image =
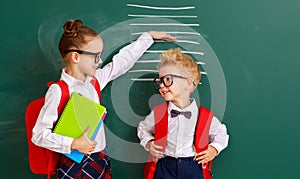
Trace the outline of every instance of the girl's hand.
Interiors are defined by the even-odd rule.
[[[154,142],[155,141],[151,140],[146,144],[146,148],[149,149],[150,154],[154,157],[154,158],[159,159],[163,157],[163,152],[161,151],[163,148],[164,147],[154,144]]]
[[[75,149],[82,153],[90,155],[94,150],[97,143],[96,141],[93,141],[88,138],[88,136],[87,136],[90,130],[90,127],[88,127],[83,134],[79,137],[75,139],[74,139],[71,145],[71,149]]]
[[[214,159],[214,158],[217,154],[218,152],[214,147],[209,145],[207,150],[197,153],[195,153],[194,161],[195,160],[197,160],[199,164],[202,163],[206,163]]]
[[[160,40],[164,40],[172,42],[175,42],[177,40],[176,37],[170,35],[165,32],[155,31],[151,31],[147,32],[152,36],[153,39]]]

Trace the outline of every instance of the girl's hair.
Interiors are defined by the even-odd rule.
[[[66,22],[63,27],[64,29],[64,31],[61,37],[59,44],[59,50],[62,57],[64,58],[66,54],[65,55],[65,50],[72,49],[76,49],[80,50],[82,47],[88,43],[94,38],[98,35],[97,32],[90,28],[86,26],[84,26],[81,20],[70,20]]]
[[[180,48],[173,48],[175,49],[171,49],[162,53],[161,61],[158,67],[158,69],[162,68],[163,66],[170,65],[175,65],[185,73],[187,73],[187,75],[194,80],[195,85],[199,84],[201,76],[200,70],[197,63],[193,60],[190,56],[183,53],[182,52]]]

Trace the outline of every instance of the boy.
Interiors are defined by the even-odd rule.
[[[206,174],[202,168],[206,167],[208,162],[212,160],[218,154],[228,145],[228,137],[226,126],[219,121],[209,110],[202,108],[199,109],[194,99],[191,99],[190,96],[200,82],[200,71],[198,65],[190,56],[183,54],[179,48],[163,52],[159,68],[159,78],[154,79],[160,93],[167,103],[154,107],[154,109],[145,119],[139,123],[138,129],[138,136],[140,140],[140,144],[149,152],[154,160],[150,168],[145,165],[145,178],[161,178],[168,179],[173,178],[196,179],[203,178]],[[204,125],[207,126],[207,140],[207,145],[201,150],[196,150],[200,141],[194,135],[205,132],[205,128],[202,124],[202,129],[196,130],[197,123],[199,123],[198,116],[200,111],[200,117],[204,118],[204,111],[207,111],[207,116],[211,116]],[[166,111],[165,124],[162,116]],[[161,137],[158,141],[157,135]]]

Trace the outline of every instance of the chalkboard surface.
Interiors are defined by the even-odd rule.
[[[227,126],[230,137],[229,146],[214,161],[214,178],[226,179],[267,178],[273,179],[298,178],[300,145],[299,140],[300,134],[299,130],[300,122],[298,113],[300,97],[299,69],[300,63],[299,55],[300,43],[300,1],[292,0],[281,1],[277,0],[260,0],[246,1],[230,0],[226,1],[192,0],[181,1],[177,0],[129,1],[114,0],[108,1],[92,0],[88,1],[70,0],[63,1],[53,0],[48,2],[28,0],[18,2],[8,1],[1,4],[1,23],[0,72],[1,84],[0,91],[1,109],[0,130],[1,178],[46,178],[42,175],[36,175],[31,172],[28,165],[27,142],[25,126],[25,110],[30,101],[44,95],[47,81],[58,80],[62,65],[57,46],[64,22],[70,19],[81,19],[87,25],[97,30],[104,40],[104,50],[103,59],[105,64],[111,61],[111,57],[121,48],[136,39],[142,32],[150,30],[161,30],[169,32],[179,39],[176,43],[157,42],[149,49],[129,72],[111,83],[102,91],[103,97],[102,104],[107,106],[109,112],[105,121],[108,149],[112,161],[113,177],[117,179],[140,179],[143,175],[143,164],[147,156],[136,135],[136,126],[150,111],[152,106],[163,101],[152,85],[151,80],[156,73],[156,65],[161,51],[174,47],[180,47],[197,61],[203,72],[201,83],[193,95],[197,102],[215,111],[217,117]]]

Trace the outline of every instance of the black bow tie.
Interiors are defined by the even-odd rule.
[[[171,116],[172,118],[177,116],[181,114],[185,116],[183,117],[187,117],[185,118],[189,119],[191,118],[191,112],[190,111],[186,111],[182,112],[172,109],[171,112]]]

